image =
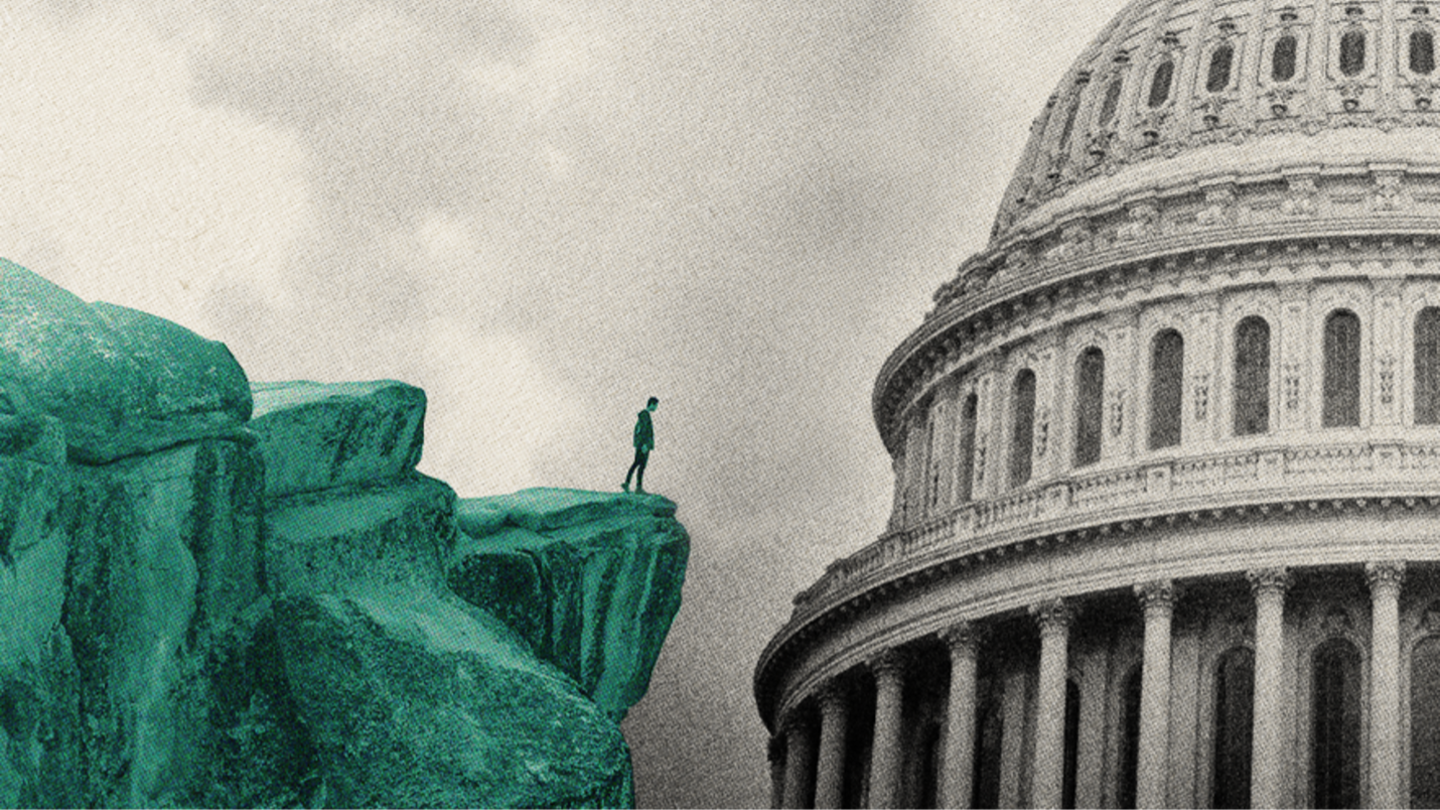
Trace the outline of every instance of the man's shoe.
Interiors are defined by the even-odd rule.
[[[629,488],[628,482],[622,484],[622,489],[623,491],[628,493],[630,491]]]
[[[635,494],[647,494],[645,490],[637,485],[636,491],[635,489]]]

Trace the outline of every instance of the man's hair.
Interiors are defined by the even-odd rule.
[[[658,398],[652,396],[648,400],[646,404],[647,408],[652,405],[657,405],[659,401]]]

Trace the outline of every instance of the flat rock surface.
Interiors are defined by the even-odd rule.
[[[49,414],[63,422],[70,457],[85,463],[105,463],[124,456],[150,452],[190,440],[234,435],[250,416],[251,398],[246,375],[223,344],[205,339],[178,325],[146,313],[107,304],[89,304],[17,264],[0,259],[0,414]]]
[[[353,484],[380,483],[413,470],[421,458],[426,398],[423,390],[397,381],[384,381],[325,384],[306,381],[253,383],[254,413],[248,428],[256,435],[267,464],[267,495],[274,497]]]

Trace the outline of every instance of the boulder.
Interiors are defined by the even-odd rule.
[[[315,741],[325,805],[354,807],[611,807],[633,805],[628,749],[615,723],[558,671],[539,661],[505,625],[452,596],[397,588],[375,590],[367,594],[281,597],[276,608],[286,673],[301,716]]]
[[[90,305],[21,266],[0,259],[0,414],[38,413],[54,416],[64,424],[69,455],[82,463],[99,464],[197,439],[235,436],[250,415],[251,399],[246,375],[223,344],[206,340],[182,327],[149,314],[107,304]]]
[[[274,497],[355,484],[381,483],[412,471],[421,458],[426,397],[422,389],[392,381],[327,384],[301,381],[253,384],[254,412],[249,428],[257,437],[267,464],[267,495]]]
[[[674,517],[676,504],[662,497],[552,489],[530,489],[511,495],[462,501],[458,510],[461,531],[447,562],[447,577],[453,590],[471,603],[496,613],[532,644],[539,656],[566,671],[605,710],[618,719],[645,694],[655,661],[679,605],[689,547],[688,534]]]

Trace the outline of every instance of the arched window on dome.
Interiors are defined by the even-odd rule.
[[[1348,310],[1336,310],[1326,318],[1324,330],[1324,369],[1322,415],[1322,427],[1348,426],[1358,426],[1360,421],[1360,324],[1358,316]]]
[[[946,410],[944,404],[932,405],[928,414],[925,431],[924,501],[924,511],[929,514],[939,503],[941,476],[941,460],[940,443],[943,439],[943,432],[940,428],[945,418]]]
[[[1169,97],[1174,74],[1174,61],[1167,58],[1159,64],[1153,73],[1147,99],[1148,108],[1154,109],[1163,105]]]
[[[1152,341],[1150,371],[1150,406],[1148,447],[1152,450],[1179,445],[1181,440],[1181,417],[1183,406],[1183,378],[1184,344],[1182,336],[1175,329],[1167,329],[1158,333]]]
[[[1122,89],[1122,80],[1116,77],[1108,86],[1102,103],[1098,126],[1101,130],[1109,127],[1113,121],[1118,107]]]
[[[1009,482],[1012,487],[1018,487],[1029,481],[1031,474],[1036,388],[1035,372],[1025,369],[1017,374],[1012,389],[1012,428],[1010,454],[1010,471]]]
[[[1219,660],[1216,670],[1215,684],[1214,737],[1210,808],[1250,808],[1254,671],[1254,652],[1246,647],[1237,647],[1226,652]]]
[[[1274,82],[1288,81],[1296,75],[1298,41],[1294,35],[1286,34],[1277,39],[1272,51],[1271,66],[1271,77]]]
[[[1223,90],[1229,85],[1234,54],[1234,47],[1227,42],[1215,48],[1211,55],[1206,82],[1206,91],[1211,92],[1218,92]]]
[[[1431,636],[1418,643],[1412,653],[1410,675],[1411,781],[1410,808],[1440,807],[1440,637]]]
[[[1426,307],[1417,314],[1414,329],[1414,424],[1440,424],[1440,308]]]
[[[1137,802],[1141,702],[1142,690],[1142,666],[1137,664],[1132,668],[1123,681],[1121,690],[1122,712],[1120,734],[1120,778],[1118,804],[1119,808],[1136,808]]]
[[[957,451],[959,463],[956,488],[956,496],[958,504],[972,500],[974,469],[975,436],[977,427],[978,395],[972,392],[963,400],[960,417],[960,426]]]
[[[1410,72],[1421,75],[1429,75],[1435,70],[1435,48],[1434,37],[1430,30],[1423,28],[1417,28],[1411,32],[1408,45],[1408,59]]]
[[[1360,656],[1354,645],[1343,639],[1331,639],[1320,646],[1314,654],[1312,668],[1311,719],[1311,774],[1313,795],[1312,808],[1357,807],[1360,797]]]
[[[1267,321],[1259,316],[1249,316],[1240,321],[1235,330],[1233,405],[1235,435],[1241,436],[1267,433],[1269,426],[1270,331]]]
[[[1367,41],[1365,32],[1361,30],[1350,30],[1343,34],[1340,41],[1339,67],[1342,74],[1346,76],[1354,76],[1359,74],[1365,69]]]
[[[1074,466],[1080,467],[1095,463],[1100,459],[1103,430],[1104,354],[1099,348],[1092,346],[1081,352],[1076,365]]]
[[[1067,679],[1064,727],[1064,747],[1062,769],[1062,808],[1075,808],[1077,799],[1079,730],[1080,726],[1080,689],[1075,681]]]
[[[1081,95],[1077,90],[1071,97],[1068,103],[1066,112],[1057,146],[1057,154],[1063,159],[1068,153],[1081,100]]]
[[[999,808],[1000,780],[1003,755],[1004,724],[1002,709],[1001,690],[990,685],[981,690],[983,697],[979,699],[976,717],[976,733],[975,756],[972,774],[972,792],[970,806],[974,808]]]

